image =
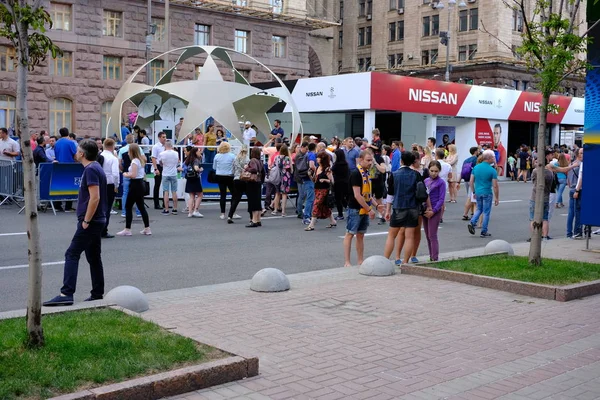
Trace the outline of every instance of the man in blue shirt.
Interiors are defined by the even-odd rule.
[[[348,164],[349,170],[350,172],[357,168],[357,161],[356,161],[359,157],[360,153],[359,149],[356,148],[354,140],[351,138],[346,138],[343,149],[346,155],[346,160]]]
[[[67,163],[71,163],[76,162],[77,143],[69,138],[69,132],[68,128],[64,127],[58,131],[61,137],[56,143],[54,147],[55,157],[55,162]],[[65,204],[64,212],[71,212],[75,211],[72,207],[72,201],[66,201]],[[58,203],[57,211],[63,211],[62,207],[60,203]]]
[[[472,172],[470,180],[470,188],[476,199],[477,205],[477,209],[468,226],[469,233],[475,235],[475,228],[479,218],[483,213],[483,222],[480,237],[485,238],[492,236],[488,232],[488,226],[491,212],[492,202],[492,195],[494,200],[494,205],[498,207],[499,201],[499,188],[497,171],[493,166],[495,163],[495,153],[491,150],[487,150],[482,153],[483,161],[479,164],[475,166]]]
[[[312,215],[312,211],[314,203],[315,196],[314,187],[314,183],[309,174],[304,179],[303,183],[305,195],[306,196],[304,212],[304,218],[303,223],[309,226]],[[315,143],[309,143],[308,148],[308,152],[306,156],[309,170],[312,170],[313,173],[316,173],[317,167],[316,147],[317,147]]]
[[[400,164],[401,154],[404,150],[402,141],[393,141],[392,143],[391,166],[391,171],[392,173],[400,169]]]
[[[279,139],[283,139],[284,134],[284,130],[281,127],[281,122],[279,119],[275,119],[277,120],[274,120],[274,129],[272,129],[270,139],[273,139],[273,143],[275,143],[276,139],[281,138]]]

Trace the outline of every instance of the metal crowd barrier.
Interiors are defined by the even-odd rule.
[[[24,201],[24,182],[22,161],[14,161],[0,160],[0,197],[2,197],[0,205],[13,203],[21,206]]]

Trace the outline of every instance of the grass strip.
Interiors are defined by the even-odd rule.
[[[24,317],[0,321],[0,399],[30,398],[41,399],[164,371],[191,364],[196,364],[224,357],[226,353],[167,331],[157,325],[112,309],[104,308],[61,313],[48,315],[43,318],[43,323],[46,345],[39,349],[27,349],[24,345],[26,334]]]
[[[554,285],[565,285],[600,279],[600,264],[585,263],[567,260],[543,259],[542,266],[536,267],[529,265],[527,257],[503,255],[494,255],[490,256],[469,258],[427,264],[428,267],[457,271],[480,275],[514,280],[534,283]]]

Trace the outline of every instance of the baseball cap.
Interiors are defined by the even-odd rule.
[[[253,124],[249,121],[247,121],[246,120],[245,125],[251,125]]]

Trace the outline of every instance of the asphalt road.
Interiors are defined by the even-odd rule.
[[[287,273],[293,273],[339,267],[343,265],[343,249],[344,221],[340,221],[337,229],[325,229],[326,221],[320,221],[313,232],[304,232],[302,223],[294,216],[264,218],[262,228],[250,229],[245,228],[247,213],[239,213],[245,217],[231,226],[219,218],[219,204],[209,203],[201,207],[203,219],[188,219],[186,214],[162,216],[159,211],[149,210],[153,236],[147,237],[137,234],[142,227],[141,219],[135,219],[133,227],[134,236],[103,240],[103,260],[105,271],[106,291],[120,285],[133,285],[146,292],[152,292],[250,279],[262,267],[276,267]],[[457,204],[449,204],[439,233],[441,253],[484,246],[491,239],[502,239],[512,242],[522,242],[528,238],[528,215],[531,184],[506,182],[500,184],[501,205],[493,208],[489,231],[493,236],[489,240],[470,235],[461,217],[466,193],[461,190]],[[16,206],[0,206],[0,311],[26,308],[27,294],[27,241],[24,216],[18,215]],[[42,236],[42,255],[44,264],[43,287],[43,300],[48,299],[59,293],[61,287],[64,255],[76,226],[76,215],[61,213],[55,216],[51,212],[39,214]],[[370,228],[365,243],[365,256],[382,254],[388,226],[378,226],[375,221]],[[87,263],[83,255],[80,266],[79,284],[75,300],[80,301],[87,297],[91,286]],[[555,210],[551,225],[551,237],[564,237],[567,208]],[[110,231],[114,233],[124,227],[124,219],[119,216],[112,216]],[[423,236],[418,255],[425,257],[429,253]],[[244,212],[245,203],[239,207]],[[353,250],[353,263],[356,256]]]

